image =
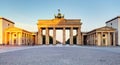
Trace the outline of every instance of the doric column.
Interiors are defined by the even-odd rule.
[[[91,36],[90,38],[91,34],[89,34],[89,46],[91,42]]]
[[[43,32],[41,31],[43,31],[41,27],[39,32],[40,34],[40,40],[39,38],[40,41],[41,46],[43,43]]]
[[[19,32],[18,35],[18,45],[21,45],[22,43],[22,32]]]
[[[87,46],[89,43],[90,37],[89,39],[89,35],[88,33],[87,40]]]
[[[24,44],[25,46],[24,42],[24,32],[22,32],[21,38],[22,42],[21,40],[23,46]]]
[[[11,37],[12,41],[12,45],[14,45],[14,40],[13,36],[14,36],[12,32]]]
[[[96,42],[95,42],[98,47],[98,42],[99,44],[98,39],[98,33],[96,32],[95,36],[96,34]]]
[[[91,33],[90,36],[90,44],[91,46],[91,41],[92,37],[91,39]]]
[[[71,27],[70,30],[70,43],[72,46],[73,42],[73,27]]]
[[[9,45],[12,45],[12,33],[10,31],[9,36]]]
[[[54,26],[53,31],[53,44],[56,44],[56,30]]]
[[[11,42],[13,46],[14,44],[13,33],[11,33]]]
[[[101,43],[98,45],[101,46],[103,45],[103,32],[101,32]]]
[[[48,46],[49,42],[49,30],[50,29],[46,28],[46,43]]]
[[[94,32],[93,34],[93,46],[94,44]]]
[[[42,28],[39,28],[38,33],[38,44],[40,44],[41,46],[42,42]]]
[[[92,41],[91,35],[90,33],[90,46],[91,44],[91,39]]]
[[[95,34],[93,32],[93,43],[95,46]]]
[[[34,44],[33,43],[32,35],[30,33],[30,45]]]
[[[110,32],[108,32],[108,44],[107,42],[106,46],[110,46],[111,44],[111,39]]]
[[[66,44],[66,36],[65,27],[63,27],[63,44]]]
[[[37,44],[41,44],[40,37],[41,37],[40,34],[40,29],[38,27],[38,33],[37,42],[38,40]],[[27,36],[27,35],[26,34],[26,36]],[[26,42],[27,42],[27,41],[26,40]]]
[[[96,46],[97,41],[96,43],[97,39],[96,34],[95,32],[95,38],[94,43]]]
[[[91,46],[93,44],[92,41],[92,33],[90,39],[91,37]]]
[[[16,34],[16,43],[18,46],[19,40],[18,42],[19,36],[17,31]]]
[[[29,34],[25,33],[25,45],[29,44],[28,43],[28,35]]]
[[[23,45],[23,33],[21,31],[20,36],[20,45]],[[27,40],[27,42],[28,42],[28,41]]]
[[[16,45],[18,45],[18,33],[16,31]]]
[[[116,46],[115,37],[115,31],[113,34],[113,46]]]
[[[82,33],[81,38],[81,43],[84,44],[84,38],[83,40],[84,36]],[[74,40],[73,41],[74,43]]]
[[[80,45],[81,45],[81,34],[80,27],[78,27],[77,34],[77,44]]]
[[[92,45],[94,45],[94,36],[92,32]]]
[[[7,32],[5,32],[5,35],[4,40],[5,38],[4,43],[6,46],[7,42]]]
[[[27,34],[27,38],[26,36],[27,42],[27,46],[28,44],[28,32]]]
[[[93,42],[95,46],[95,35],[93,32],[94,41],[93,39],[94,42]]]
[[[91,43],[91,37],[90,39],[91,34],[89,34],[89,46]]]
[[[92,32],[92,45],[94,45],[94,36]]]
[[[20,44],[18,45],[22,45],[23,43],[22,44],[23,40],[23,35],[21,31],[20,34]],[[28,43],[28,40],[27,41]]]
[[[25,33],[25,38],[24,36],[25,41],[25,45],[28,45],[28,33]]]
[[[27,44],[27,34],[25,32],[25,44]]]
[[[28,34],[26,32],[26,46],[28,43]]]
[[[18,44],[17,42],[18,46],[20,42],[20,32],[18,32]]]

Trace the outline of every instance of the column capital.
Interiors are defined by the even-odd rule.
[[[63,27],[63,29],[66,29],[66,27]]]

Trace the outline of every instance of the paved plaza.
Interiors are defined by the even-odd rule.
[[[52,46],[52,45],[50,46],[33,46],[23,47],[25,46],[21,47],[10,47],[4,48],[6,47],[0,47],[0,65],[120,65],[120,48],[118,47],[94,47],[90,46],[92,47],[84,46],[58,46],[60,45],[56,46]]]

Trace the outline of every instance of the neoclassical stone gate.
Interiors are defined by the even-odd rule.
[[[38,25],[38,44],[43,44],[43,30],[46,30],[45,39],[46,37],[45,42],[45,44],[49,44],[49,30],[51,30],[52,28],[53,32],[53,44],[56,44],[56,30],[61,29],[63,30],[63,44],[66,44],[66,40],[65,42],[66,38],[66,31],[64,30],[70,30],[70,43],[71,45],[75,43],[73,43],[73,30],[76,30],[77,31],[77,35],[75,36],[77,36],[77,40],[74,40],[74,41],[78,42],[75,44],[81,45],[82,44],[81,41],[81,27],[82,23],[80,21],[82,20],[78,19],[64,19],[64,14],[63,16],[60,12],[60,10],[57,15],[56,17],[55,15],[55,19],[47,20],[38,20],[37,27]]]

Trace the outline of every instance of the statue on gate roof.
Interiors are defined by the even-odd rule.
[[[54,16],[56,17],[54,18],[64,18],[64,14],[63,16],[60,12],[60,9],[58,9],[58,14]]]

